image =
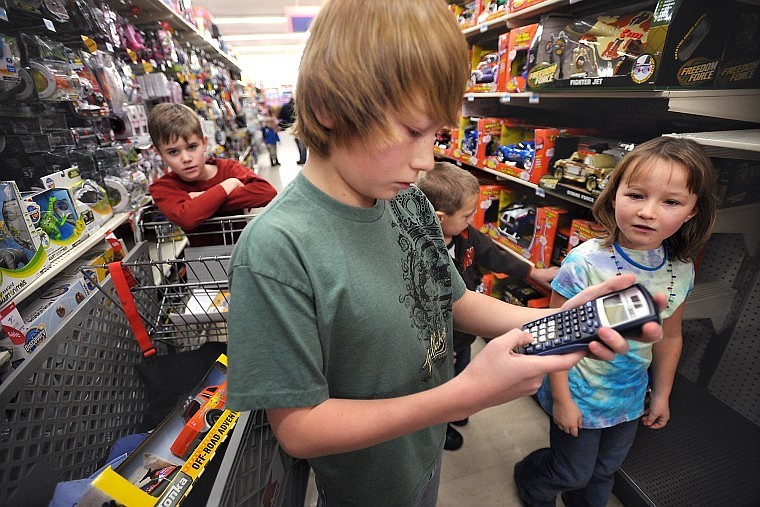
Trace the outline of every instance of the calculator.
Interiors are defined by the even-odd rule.
[[[518,347],[518,352],[529,355],[539,355],[560,354],[587,348],[591,341],[598,339],[597,332],[600,327],[611,327],[625,337],[634,337],[640,334],[642,325],[648,322],[661,322],[658,311],[651,295],[646,288],[637,283],[625,289],[602,296],[577,307],[559,312],[525,324],[521,329],[531,333],[534,339],[529,345]]]

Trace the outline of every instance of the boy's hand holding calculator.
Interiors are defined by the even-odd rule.
[[[661,323],[659,313],[651,295],[643,286],[637,283],[625,289],[602,296],[577,307],[559,312],[525,324],[521,329],[532,334],[533,340],[529,345],[518,347],[518,352],[529,355],[561,354],[587,348],[591,340],[598,340],[597,332],[600,327],[610,327],[625,337],[635,337],[641,333],[641,326],[648,322]]]

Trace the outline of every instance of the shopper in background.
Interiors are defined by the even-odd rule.
[[[280,126],[283,130],[291,128],[294,124],[296,119],[296,111],[294,99],[292,97],[287,103],[283,105],[278,115]],[[307,157],[307,147],[293,131],[293,136],[298,149],[299,155],[298,165],[302,165],[305,164]]]
[[[423,193],[411,184],[433,165],[432,140],[437,129],[456,120],[469,74],[468,46],[451,13],[442,0],[329,0],[314,20],[301,62],[296,92],[298,105],[295,132],[312,152],[302,171],[266,210],[246,227],[230,259],[231,306],[229,311],[228,376],[228,406],[234,410],[264,409],[280,444],[292,456],[307,458],[315,473],[320,505],[432,505],[436,503],[446,423],[536,391],[545,373],[570,369],[585,353],[537,357],[518,356],[512,349],[530,342],[531,336],[514,328],[549,311],[515,306],[466,289],[447,252],[436,215]],[[453,379],[452,332],[453,328],[494,339]],[[592,343],[589,350],[608,360],[628,349],[625,339],[610,329],[601,329],[603,342]],[[633,283],[631,277],[617,278],[588,290],[571,301],[576,304]],[[659,338],[660,326],[649,323],[643,340]]]
[[[149,116],[149,132],[154,146],[170,171],[152,183],[150,192],[156,205],[169,220],[187,232],[196,230],[203,221],[213,216],[242,214],[246,209],[266,206],[274,197],[277,191],[270,183],[233,159],[223,159],[207,160],[208,137],[204,135],[198,115],[188,106],[172,103],[162,103],[155,106]]]
[[[277,123],[274,119],[270,118],[265,121],[263,128],[262,129],[263,139],[270,158],[270,164],[272,167],[279,166],[277,145],[280,141],[279,135],[277,133]]]
[[[480,185],[476,177],[469,172],[449,162],[437,162],[431,171],[421,173],[415,185],[424,193],[432,205],[440,223],[445,244],[459,273],[462,277],[468,290],[475,290],[481,279],[480,267],[494,272],[506,274],[515,279],[529,279],[548,290],[558,268],[539,269],[498,247],[492,239],[479,231],[471,225],[477,208]],[[469,363],[471,358],[471,345],[476,340],[474,335],[454,330],[453,339],[453,349],[455,354],[454,375],[460,374]],[[447,427],[444,450],[458,450],[463,445],[463,437],[451,424],[462,426],[469,422],[465,419],[451,422]]]
[[[552,418],[550,430],[550,448],[536,450],[515,466],[514,474],[519,497],[528,505],[554,507],[558,493],[568,507],[605,507],[613,488],[615,471],[620,467],[634,441],[639,419],[650,429],[662,429],[670,418],[669,399],[682,346],[682,317],[685,300],[694,285],[693,255],[708,241],[715,218],[716,199],[715,182],[711,161],[696,142],[663,137],[639,145],[620,162],[593,207],[594,218],[606,229],[606,238],[587,241],[571,250],[553,283],[552,305],[559,306],[588,286],[626,273],[633,273],[650,292],[665,291],[669,296],[668,305],[662,313],[664,338],[656,344],[632,341],[629,352],[608,363],[585,357],[568,372],[550,373],[537,394],[541,405]],[[646,400],[650,379],[651,391]]]

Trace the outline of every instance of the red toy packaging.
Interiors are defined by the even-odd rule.
[[[519,143],[505,144],[498,148],[497,158],[499,162],[495,170],[531,183],[538,184],[542,176],[548,173],[551,159],[554,155],[554,147],[555,141],[560,132],[558,128],[538,128],[525,130],[525,139]]]
[[[476,152],[477,162],[478,166],[492,168],[486,160],[495,156],[501,143],[501,137],[503,124],[503,120],[499,118],[481,118],[478,121],[477,133],[478,131],[478,139]]]
[[[499,52],[491,48],[482,47],[475,45],[471,51],[471,72],[470,81],[468,85],[468,92],[481,93],[495,92],[497,88],[499,65]]]
[[[492,184],[487,185],[481,185],[477,203],[477,206],[472,225],[479,230],[487,229],[487,224],[495,224],[498,220],[499,201],[502,190],[507,190],[502,185]]]
[[[455,7],[454,11],[457,17],[457,22],[460,29],[466,29],[475,26],[481,7],[481,0],[472,0],[467,2],[462,6],[452,6]]]
[[[536,36],[539,27],[538,23],[515,28],[499,36],[499,66],[497,90],[512,93],[524,92],[527,88],[526,79],[528,72],[528,55],[533,40]]]
[[[561,227],[569,220],[566,209],[560,207],[548,206],[536,208],[535,229],[530,246],[528,248],[530,260],[535,264],[537,268],[545,268],[550,266],[554,243],[557,230]]]
[[[544,2],[548,0],[511,0],[509,7],[509,11],[514,12],[528,8]]]
[[[506,16],[508,0],[481,0],[480,12],[477,18],[477,23],[480,24]]]
[[[568,253],[573,248],[590,239],[597,238],[604,236],[604,231],[599,224],[592,220],[580,219],[573,219],[571,223],[567,249]]]

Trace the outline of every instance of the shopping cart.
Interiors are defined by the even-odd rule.
[[[204,221],[200,227],[190,232],[183,231],[180,227],[167,220],[153,203],[139,208],[131,221],[136,244],[146,240],[154,245],[154,250],[151,254],[151,258],[156,260],[169,259],[175,259],[183,257],[186,248],[196,248],[209,246],[224,247],[215,249],[213,253],[225,252],[229,253],[244,228],[260,212],[260,208],[253,208],[246,214],[218,217],[213,217]],[[201,256],[204,252],[199,252],[196,256]]]
[[[112,304],[122,308],[145,357],[173,351],[187,351],[212,341],[227,341],[227,311],[230,298],[227,268],[230,256],[227,254],[152,260],[120,261],[106,265],[111,275],[108,286],[100,286],[95,278],[90,280]],[[309,473],[308,463],[290,457],[279,447],[263,410],[242,414],[229,439],[227,450],[221,458],[220,469],[206,505],[255,505],[288,506],[303,505]],[[201,251],[213,253],[215,248],[226,248],[222,246],[206,247]],[[146,243],[140,243],[139,248],[147,248]],[[276,482],[277,492],[271,489]]]

